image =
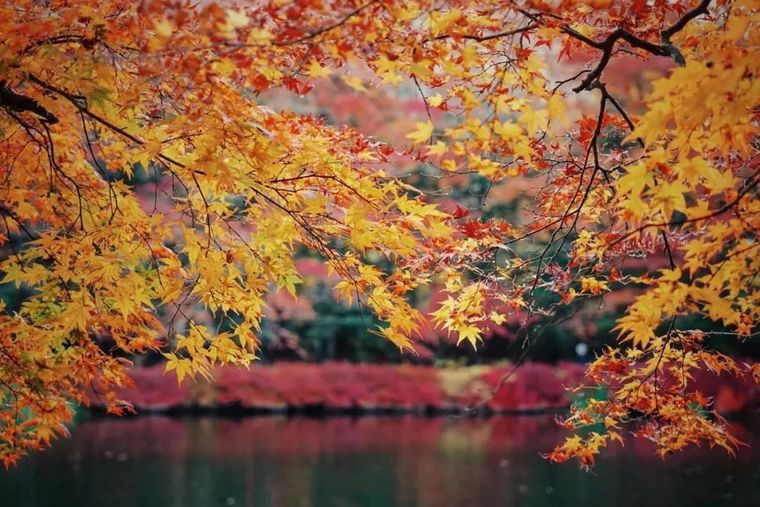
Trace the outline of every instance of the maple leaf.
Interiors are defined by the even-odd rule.
[[[243,9],[237,10],[230,9],[226,11],[226,21],[228,29],[237,29],[246,27],[250,23],[250,19],[247,15]]]
[[[443,104],[444,100],[443,96],[439,93],[436,93],[436,94],[430,97],[428,97],[427,101],[430,106],[438,108],[439,107]]]
[[[425,122],[416,122],[416,130],[406,135],[406,138],[409,139],[418,144],[428,143],[432,138],[433,133],[434,129],[432,122],[429,121]]]
[[[580,279],[581,285],[581,290],[596,295],[600,294],[604,291],[610,290],[607,281],[601,280],[596,279],[588,277],[584,277]]]
[[[312,60],[307,67],[307,72],[311,78],[316,79],[329,76],[331,74],[331,70],[327,67],[323,66],[316,60]]]
[[[473,348],[476,348],[477,344],[480,339],[482,332],[477,326],[471,325],[465,325],[467,326],[458,327],[457,330],[458,336],[457,340],[457,344],[459,344],[463,341],[467,341],[471,344]]]
[[[429,155],[434,155],[438,156],[442,155],[447,152],[448,146],[444,142],[439,140],[435,143],[430,145],[427,147]]]
[[[654,203],[662,212],[666,219],[670,219],[674,212],[686,209],[686,203],[684,193],[686,189],[683,184],[676,182],[671,183],[663,182],[658,187],[654,197]]]
[[[171,36],[174,32],[175,28],[170,21],[165,18],[163,18],[154,24],[154,28],[156,32],[159,36],[167,38]]]
[[[363,80],[359,76],[343,75],[342,74],[341,78],[348,86],[356,91],[361,92],[366,92],[368,91],[364,84]]]

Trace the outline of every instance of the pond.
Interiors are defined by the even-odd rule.
[[[617,446],[600,459],[592,473],[583,472],[573,463],[556,466],[541,458],[564,434],[550,416],[495,417],[479,419],[435,417],[344,417],[316,418],[267,416],[240,418],[197,417],[189,418],[143,417],[128,419],[94,419],[77,424],[70,439],[59,440],[53,448],[25,459],[16,468],[0,472],[0,507],[133,507],[205,507],[214,506],[313,507],[562,506],[760,506],[760,432],[757,423],[734,427],[738,435],[754,447],[741,449],[735,459],[718,450],[698,449],[661,461],[647,443],[631,443],[624,449]]]

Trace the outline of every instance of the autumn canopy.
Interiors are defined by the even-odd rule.
[[[559,462],[577,456],[586,466],[609,440],[623,440],[623,426],[654,442],[662,454],[702,441],[731,450],[738,444],[692,383],[692,371],[702,369],[760,379],[760,365],[740,363],[707,347],[711,331],[748,341],[758,329],[760,122],[760,16],[756,1],[654,1],[314,0],[199,3],[176,0],[4,0],[0,5],[0,279],[24,292],[23,302],[12,308],[0,302],[0,456],[8,465],[62,433],[76,403],[86,403],[93,388],[116,414],[127,408],[115,393],[127,380],[124,355],[160,349],[180,380],[187,375],[208,376],[216,364],[248,365],[257,356],[257,337],[266,293],[281,288],[294,292],[301,280],[293,260],[300,249],[315,251],[339,280],[335,288],[343,299],[362,305],[382,319],[378,336],[413,354],[422,315],[408,300],[413,291],[435,282],[444,285],[448,298],[427,317],[459,340],[476,347],[486,326],[550,316],[563,305],[598,304],[607,292],[633,286],[639,295],[616,325],[620,346],[602,353],[588,368],[587,383],[607,387],[608,397],[576,408],[565,422],[570,428],[599,427],[569,439],[548,456]],[[261,94],[276,90],[305,95],[321,80],[340,80],[359,93],[409,85],[425,109],[404,143],[392,145],[316,117],[262,106]],[[435,175],[477,174],[489,181],[482,202],[491,190],[517,179],[533,181],[528,214],[518,223],[482,218],[478,207],[449,205],[409,183],[396,168],[399,160],[411,160]],[[631,108],[606,84],[610,70],[621,57],[660,71],[637,106]],[[226,325],[222,331],[194,320],[187,307],[200,303]],[[719,331],[691,328],[695,315]]]

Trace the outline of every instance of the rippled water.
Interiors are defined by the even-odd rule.
[[[255,417],[238,419],[141,417],[132,419],[99,419],[78,424],[70,439],[57,442],[54,448],[26,459],[16,468],[0,473],[0,507],[178,506],[189,507],[234,505],[292,507],[406,506],[410,507],[459,506],[703,506],[760,506],[760,431],[738,426],[739,437],[754,444],[732,459],[720,451],[701,449],[661,461],[645,443],[614,450],[601,459],[593,473],[582,472],[575,464],[553,465],[540,458],[563,436],[550,417],[497,417],[482,419],[405,417],[313,418]]]

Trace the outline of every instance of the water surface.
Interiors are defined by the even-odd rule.
[[[12,470],[0,473],[0,507],[133,507],[198,507],[238,505],[270,507],[315,507],[560,506],[567,507],[610,506],[760,506],[760,432],[738,427],[739,436],[755,445],[744,449],[733,459],[720,451],[701,449],[660,461],[645,442],[607,453],[591,473],[581,472],[575,464],[553,465],[539,457],[562,438],[563,432],[550,417],[495,417],[484,419],[407,417],[313,418],[257,417],[237,419],[208,417],[184,418],[144,417],[129,419],[97,419],[78,424],[70,439],[58,441],[52,449],[29,457]]]

